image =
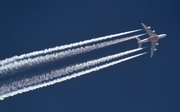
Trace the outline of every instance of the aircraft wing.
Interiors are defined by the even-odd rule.
[[[144,28],[149,35],[150,37],[157,36],[157,34],[151,31],[150,28],[148,28],[145,24],[141,23]]]
[[[151,57],[152,57],[156,48],[156,43],[159,41],[157,40],[153,40],[155,41],[151,41]]]

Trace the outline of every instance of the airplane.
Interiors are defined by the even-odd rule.
[[[153,57],[154,51],[158,50],[156,49],[156,45],[160,45],[156,42],[158,42],[158,39],[163,38],[167,35],[166,34],[162,34],[158,35],[155,33],[155,30],[151,31],[150,28],[152,27],[149,26],[148,28],[145,24],[141,23],[144,28],[148,34],[149,36],[150,37],[142,40],[140,38],[136,37],[137,40],[139,44],[139,49],[142,45],[142,43],[151,42],[151,56],[149,57]]]

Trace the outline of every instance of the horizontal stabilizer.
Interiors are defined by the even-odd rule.
[[[138,37],[136,37],[136,38],[138,42],[142,40]]]
[[[139,43],[139,49],[142,45],[142,43]]]
[[[136,37],[136,38],[138,42],[142,40],[138,37]],[[139,49],[142,45],[142,43],[139,43]]]

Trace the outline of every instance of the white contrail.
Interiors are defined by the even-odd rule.
[[[53,48],[49,48],[44,50],[31,52],[32,53],[23,54],[19,56],[14,56],[10,58],[6,58],[5,60],[1,60],[0,62],[0,66],[3,65],[10,63],[17,60],[21,60],[22,59],[31,57],[36,56],[42,54],[50,53],[55,51],[62,50],[69,48],[75,47],[83,45],[88,44],[95,42],[101,41],[107,39],[108,39],[119,36],[132,33],[135,32],[143,30],[141,29],[136,29],[138,30],[134,30],[120,33],[106,36],[97,38],[95,38],[88,40],[78,42],[70,44],[59,46]]]
[[[10,63],[6,65],[0,67],[0,77],[1,77],[14,74],[18,72],[26,70],[31,68],[34,67],[51,62],[56,61],[63,58],[79,54],[87,52],[108,46],[115,44],[132,39],[136,38],[137,37],[145,35],[146,34],[141,34],[137,35],[124,38],[114,40],[106,42],[104,42],[87,46],[74,49],[70,49],[65,51],[60,52],[51,54],[48,54],[44,56],[40,56],[33,58],[26,59],[18,61],[14,61],[13,63]]]
[[[97,65],[111,60],[114,59],[118,58],[122,56],[127,55],[131,53],[133,53],[141,50],[145,48],[138,48],[136,49],[130,50],[120,53],[112,55],[111,55],[97,59],[89,61],[83,63],[77,64],[60,69],[49,71],[51,72],[45,72],[44,74],[40,75],[36,75],[32,77],[24,78],[22,80],[14,81],[13,82],[8,84],[9,85],[1,86],[3,87],[3,91],[0,87],[0,94],[2,94],[12,91],[17,90],[15,89],[20,88],[32,85],[39,83],[43,83],[42,82],[51,80],[55,78],[61,77],[65,75],[67,75],[71,73],[73,73],[86,68],[92,67]]]
[[[5,98],[16,95],[21,93],[26,92],[40,88],[55,84],[56,83],[68,80],[69,79],[75,78],[82,75],[96,71],[106,68],[110,66],[112,66],[116,64],[120,63],[124,61],[130,60],[131,59],[145,54],[146,52],[145,53],[141,53],[137,55],[131,56],[123,59],[117,60],[119,61],[114,61],[110,63],[105,64],[100,66],[97,66],[87,70],[76,73],[70,74],[72,75],[65,76],[61,78],[58,78],[48,82],[44,82],[39,84],[26,87],[24,87],[24,88],[9,92],[10,93],[7,93],[0,95],[0,100],[3,100]]]
[[[20,78],[23,80],[14,81],[10,83],[6,84],[4,83],[3,85],[5,86],[0,86],[3,88],[0,88],[0,94],[8,93],[8,92],[17,90],[17,89],[33,85],[47,81],[52,80],[56,78],[61,77],[68,74],[76,72],[80,70],[86,69],[90,67],[97,66],[95,65],[101,64],[108,61],[118,58],[122,56],[127,55],[131,53],[133,53],[141,50],[145,48],[138,48],[136,49],[130,50],[123,52],[112,55],[107,56],[97,59],[89,61],[83,63],[77,64],[60,69],[49,71],[51,72],[45,72],[44,74],[42,73],[41,75],[37,75],[30,77]]]

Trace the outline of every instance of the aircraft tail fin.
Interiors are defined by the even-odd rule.
[[[136,37],[136,38],[138,42],[142,40],[138,37]],[[139,49],[142,45],[142,43],[139,43]]]

